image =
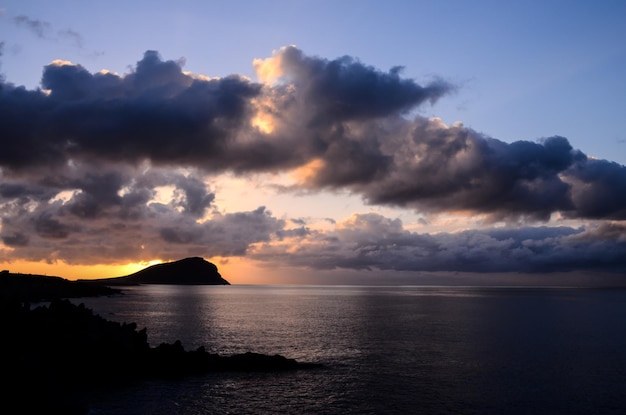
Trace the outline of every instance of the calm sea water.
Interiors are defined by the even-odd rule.
[[[189,351],[203,344],[209,351],[228,354],[252,351],[323,363],[323,369],[275,374],[210,374],[177,381],[140,382],[93,395],[92,414],[477,414],[626,414],[626,290],[555,288],[290,286],[170,286],[150,285],[129,288],[124,296],[78,300],[107,319],[137,323],[139,328],[148,327],[148,341],[154,346],[179,339]]]

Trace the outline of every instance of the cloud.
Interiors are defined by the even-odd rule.
[[[455,88],[439,79],[423,85],[402,77],[398,67],[385,72],[347,56],[331,60],[307,55],[295,47],[285,47],[267,59],[254,61],[261,83],[236,75],[217,78],[183,72],[181,60],[163,60],[156,51],[147,51],[128,74],[120,75],[105,71],[91,73],[81,65],[59,60],[44,67],[40,89],[32,90],[0,82],[0,213],[2,220],[0,237],[13,257],[75,263],[135,261],[196,255],[208,256],[251,255],[255,258],[323,268],[423,270],[528,271],[592,267],[623,270],[623,228],[618,221],[626,219],[626,166],[588,157],[560,136],[508,143],[479,133],[460,124],[445,125],[441,120],[414,115],[414,110],[443,98]],[[292,179],[282,190],[315,192],[335,189],[360,196],[369,204],[401,207],[426,213],[463,212],[485,216],[488,221],[525,225],[518,229],[489,229],[437,234],[408,232],[400,221],[373,215],[360,215],[340,223],[328,218],[329,231],[315,230],[300,219],[278,219],[264,208],[243,212],[219,213],[209,181],[224,171],[242,175],[283,172]],[[591,219],[605,224],[599,228],[531,227],[538,221],[547,223],[555,216],[568,219]],[[46,33],[43,23],[25,18],[18,23]]]
[[[286,47],[266,60],[256,60],[257,70],[267,78],[270,71],[274,84],[259,84],[237,75],[221,78],[202,77],[183,72],[179,61],[162,60],[156,51],[147,51],[132,72],[121,76],[104,71],[92,74],[80,65],[56,61],[44,68],[41,90],[30,91],[4,83],[0,95],[0,130],[7,144],[0,157],[0,164],[11,171],[60,166],[71,160],[96,160],[135,163],[147,160],[157,165],[196,167],[212,174],[230,170],[240,174],[308,168],[297,185],[311,190],[346,189],[362,196],[368,203],[398,206],[427,211],[470,211],[490,214],[493,220],[547,220],[557,211],[569,217],[626,219],[624,198],[604,199],[623,193],[626,171],[624,166],[587,158],[583,152],[573,149],[566,138],[554,136],[536,142],[522,141],[507,143],[478,133],[459,124],[447,126],[439,120],[407,115],[409,110],[439,99],[454,88],[439,80],[423,86],[402,77],[397,69],[385,73],[347,56],[333,60],[307,56],[296,47]],[[260,129],[259,116],[265,124]],[[591,193],[595,198],[580,196]]]
[[[2,58],[4,54],[5,42],[6,41],[0,41],[0,71],[2,67]],[[0,74],[0,84],[4,84],[5,80],[5,77],[3,73],[1,71]]]
[[[60,30],[55,29],[51,23],[47,21],[33,18],[25,15],[16,15],[11,20],[16,26],[25,28],[40,39],[68,44],[82,51],[83,49],[83,36],[78,32],[72,29],[68,28]]]
[[[285,222],[274,217],[263,207],[247,212],[219,213],[211,209],[215,196],[198,173],[190,172],[183,173],[142,165],[138,167],[74,165],[64,168],[58,175],[47,182],[34,185],[15,179],[3,182],[0,188],[0,212],[2,216],[1,241],[10,251],[0,252],[0,259],[61,260],[73,264],[132,262],[157,258],[177,259],[188,256],[244,256],[251,244],[268,241],[284,228]],[[172,190],[167,198],[159,198],[160,189]]]
[[[71,159],[85,159],[122,160],[131,164],[147,158],[153,162],[174,165],[188,164],[202,166],[208,170],[222,169],[220,158],[227,149],[234,132],[248,119],[249,98],[256,96],[261,87],[237,76],[205,81],[183,74],[179,64],[173,61],[161,61],[156,53],[148,51],[138,64],[134,72],[123,77],[108,73],[92,74],[79,65],[53,63],[44,68],[41,87],[48,92],[27,90],[4,85],[0,97],[3,108],[1,129],[8,147],[0,156],[0,165],[16,170],[38,166],[59,166]]]
[[[377,214],[358,214],[338,224],[331,230],[298,235],[283,244],[262,244],[250,256],[261,261],[323,270],[334,269],[416,271],[481,272],[497,273],[514,272],[539,273],[557,271],[586,270],[598,270],[616,272],[626,272],[626,226],[616,223],[595,228],[547,227],[533,227],[469,230],[461,232],[432,234],[412,232],[405,229],[400,220],[387,218]]]
[[[83,39],[81,34],[71,29],[64,29],[66,30],[62,30],[58,31],[58,34],[59,38],[68,40],[72,44],[79,49],[83,49]]]
[[[52,31],[52,25],[48,22],[36,19],[32,19],[27,16],[23,15],[18,15],[13,18],[13,22],[17,25],[26,27],[34,34],[38,37],[43,39],[48,37]]]
[[[605,218],[626,219],[626,167],[606,160],[587,159],[582,163],[576,163],[568,170],[565,180],[570,183],[572,188],[571,197],[573,202],[581,216],[600,219]]]
[[[401,78],[399,69],[395,68],[387,72],[382,72],[373,67],[365,65],[352,57],[346,56],[332,60],[307,56],[293,45],[282,49],[266,60],[254,60],[256,69],[262,79],[279,80],[284,78],[284,83],[296,85],[298,94],[315,112],[309,122],[313,124],[362,119],[368,119],[406,112],[427,101],[434,102],[451,90],[453,86],[441,80],[435,81],[426,86],[421,86],[412,80]]]
[[[493,214],[494,219],[526,216],[540,220],[548,220],[551,214],[558,211],[571,212],[573,216],[581,216],[571,196],[572,186],[564,180],[572,167],[583,169],[587,161],[585,155],[573,149],[564,137],[551,137],[540,142],[517,141],[510,144],[486,137],[461,126],[446,127],[440,121],[415,118],[405,130],[388,138],[384,152],[393,156],[392,167],[388,173],[375,182],[371,182],[357,188],[370,203],[414,207],[432,211],[449,210],[463,210]]]

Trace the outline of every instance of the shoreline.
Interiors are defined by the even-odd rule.
[[[103,318],[82,304],[75,305],[67,298],[120,294],[122,291],[92,284],[85,286],[61,278],[20,274],[8,274],[0,277],[0,323],[4,330],[0,350],[1,356],[11,361],[4,373],[9,385],[2,390],[2,401],[6,408],[20,408],[22,412],[31,412],[57,410],[67,414],[87,414],[87,403],[80,398],[91,390],[117,384],[124,381],[159,379],[175,379],[215,372],[279,372],[319,368],[322,364],[298,362],[280,355],[266,355],[251,352],[229,356],[207,353],[203,347],[188,352],[178,340],[152,347],[148,343],[146,329],[138,330],[136,323],[118,323]],[[31,303],[48,302],[49,304],[31,308]]]

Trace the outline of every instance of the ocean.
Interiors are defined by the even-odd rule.
[[[557,414],[626,414],[626,289],[603,289],[524,287],[342,286],[185,286],[147,285],[126,288],[123,296],[77,299],[109,321],[136,322],[139,328],[147,327],[150,345],[180,340],[188,351],[203,345],[208,351],[224,354],[251,352],[282,355],[302,361],[323,363],[323,368],[285,373],[215,373],[174,380],[124,383],[90,395],[90,414]]]

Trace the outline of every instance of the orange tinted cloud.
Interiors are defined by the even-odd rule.
[[[283,52],[286,48],[285,46],[279,50],[274,50],[271,57],[263,59],[254,59],[253,63],[258,79],[264,83],[271,84],[275,82],[284,75],[284,71],[282,67]]]
[[[303,184],[311,183],[319,171],[325,167],[325,162],[321,158],[317,158],[312,160],[308,163],[294,170],[290,173],[290,177],[298,183]]]

